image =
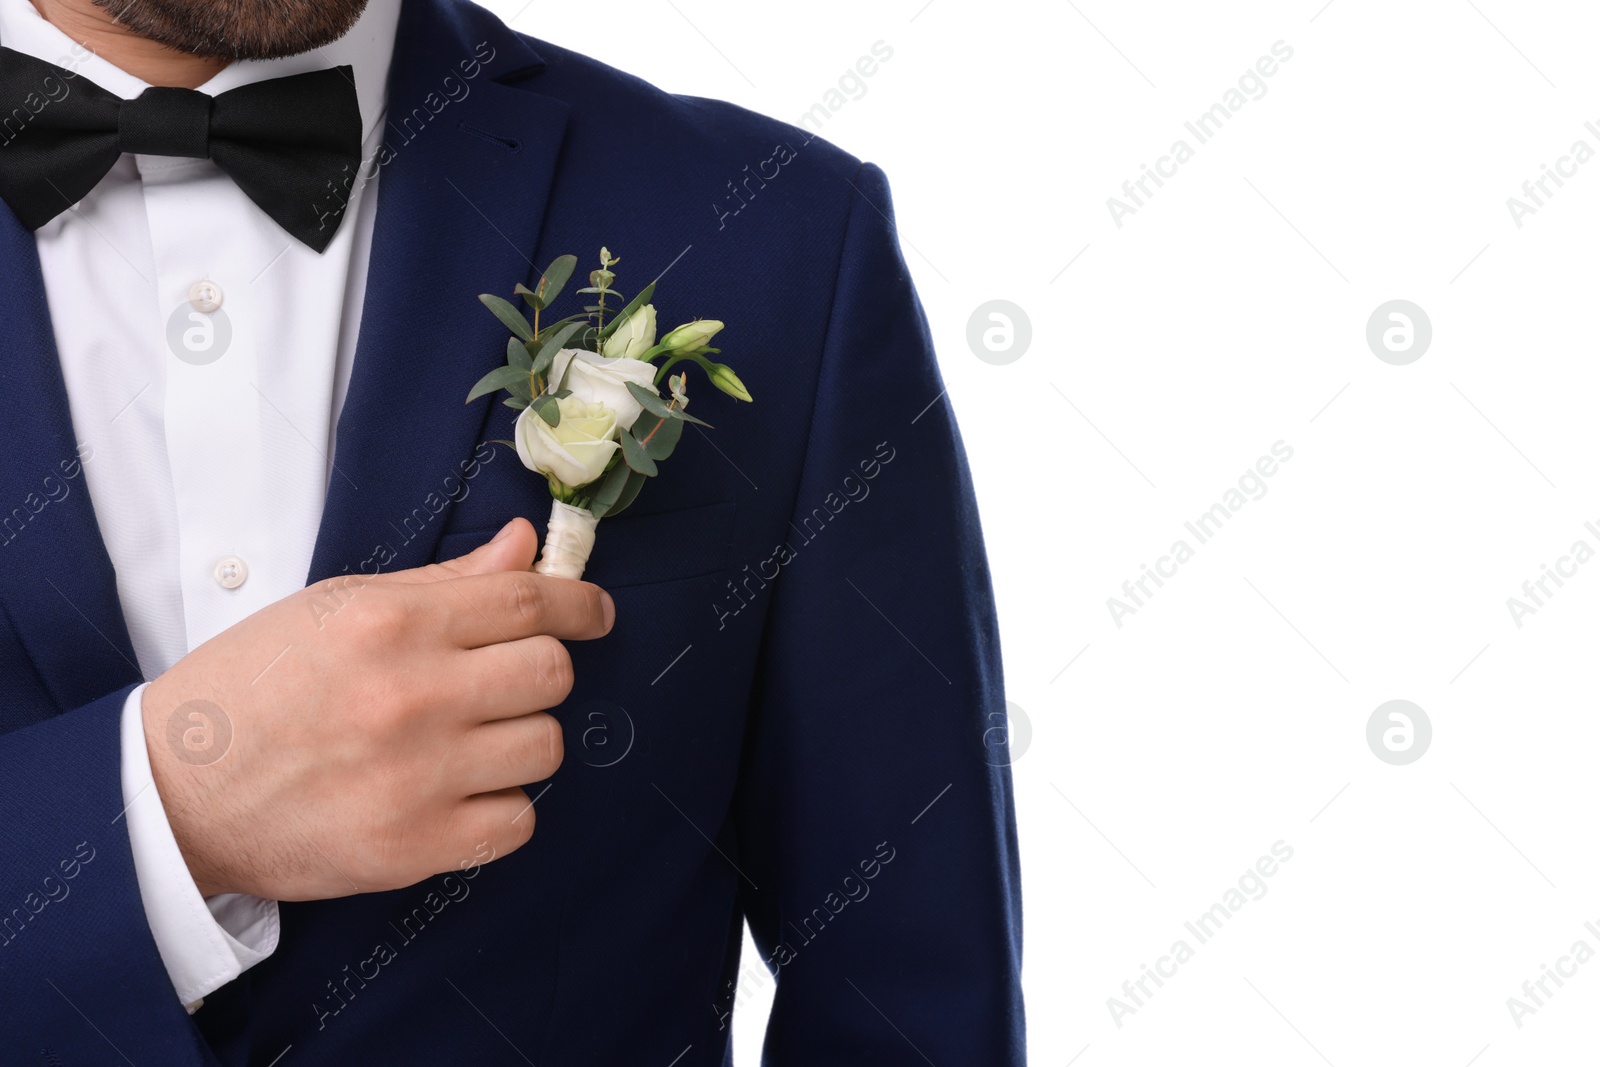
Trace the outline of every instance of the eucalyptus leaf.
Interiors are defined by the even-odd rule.
[[[635,474],[622,462],[614,462],[605,474],[591,486],[593,493],[590,498],[589,509],[597,518],[603,517],[615,503],[629,480]]]
[[[547,333],[541,345],[553,352],[569,346],[568,342],[580,335],[587,330],[592,329],[584,318],[565,324],[555,331]]]
[[[570,358],[564,369],[560,380],[556,382],[554,392],[559,394],[570,395],[570,390],[567,389],[567,379],[570,375],[573,365],[578,361],[574,358]]]
[[[534,398],[531,405],[537,414],[552,427],[558,426],[560,422],[560,412],[556,397],[547,394],[543,394],[538,397]]]
[[[519,411],[528,407],[530,402],[514,395],[504,399],[502,403],[506,406]]]
[[[532,367],[532,358],[525,343],[513,337],[508,339],[507,346],[507,364],[531,373]]]
[[[663,417],[645,413],[635,422],[631,432],[639,439],[653,460],[662,461],[670,457],[682,436],[684,423],[681,419]]]
[[[525,341],[532,341],[535,335],[531,326],[523,315],[514,305],[500,297],[490,294],[481,294],[478,299],[515,335]]]
[[[585,327],[584,322],[571,322],[553,331],[546,331],[532,360],[531,373],[539,375],[547,375],[553,363],[555,355],[564,347],[570,347],[567,343],[571,338]]]
[[[646,411],[664,418],[673,418],[678,414],[669,408],[656,391],[645,387],[636,382],[630,381],[626,383],[629,393]]]
[[[568,347],[567,342],[575,335],[587,326],[584,320],[565,322],[558,328],[545,330],[541,339],[538,343],[540,352],[547,351],[553,353],[564,347]]]
[[[547,376],[551,368],[555,354],[555,349],[544,349],[533,361],[533,365],[530,371],[530,377],[540,377]]]
[[[543,323],[542,326],[541,335],[547,334],[553,329],[571,322],[586,321],[590,316],[585,313],[578,313],[556,320]]]
[[[532,296],[534,305],[541,310],[549,307],[559,295],[568,282],[578,262],[577,257],[572,255],[563,255],[554,260],[543,274]]]
[[[514,390],[515,385],[520,382],[527,393],[531,397],[531,387],[528,382],[528,373],[521,368],[512,366],[502,366],[483,376],[475,385],[467,397],[467,404],[480,397],[503,389]]]
[[[681,409],[673,409],[673,415],[677,418],[689,423],[709,429],[715,428],[710,424],[689,414]]]
[[[630,470],[630,474],[624,487],[616,502],[607,511],[607,515],[614,515],[622,511],[632,503],[647,480],[645,476]]]
[[[629,432],[624,432],[620,435],[623,457],[628,467],[637,472],[648,477],[654,477],[658,472],[657,465],[641,443]]]

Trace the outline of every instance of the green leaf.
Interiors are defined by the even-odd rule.
[[[628,467],[644,476],[653,477],[659,472],[656,464],[644,447],[630,432],[624,432],[620,435],[623,457]]]
[[[552,355],[561,349],[569,346],[568,341],[587,327],[586,321],[581,320],[564,323],[557,329],[547,329],[538,343],[540,352],[549,351]]]
[[[519,367],[504,366],[495,369],[482,377],[471,390],[466,401],[468,403],[482,396],[504,389],[512,390],[515,395],[524,395],[531,399],[531,386],[528,381],[528,373]],[[522,389],[521,393],[517,392],[516,387],[520,382]]]
[[[627,386],[628,390],[635,400],[647,411],[658,416],[668,418],[676,417],[679,413],[669,409],[667,405],[656,391],[645,387],[636,382],[628,381]]]
[[[594,327],[585,316],[564,324],[557,329],[546,334],[547,339],[553,339],[556,348],[569,347],[568,343],[575,337],[581,337],[585,331],[592,331]]]
[[[567,343],[577,332],[585,328],[584,322],[574,322],[563,326],[553,332],[546,331],[532,360],[531,374],[547,375],[552,365],[555,356],[562,348],[569,347]]]
[[[550,370],[557,350],[553,348],[547,348],[540,351],[533,361],[533,365],[530,371],[530,377],[547,377]]]
[[[614,460],[607,472],[591,486],[592,491],[589,503],[589,510],[598,518],[603,517],[619,497],[630,478],[636,476],[625,463]]]
[[[530,406],[528,401],[516,396],[506,397],[501,403],[515,410],[521,410]]]
[[[670,457],[682,436],[684,423],[681,419],[664,417],[645,413],[635,422],[631,432],[641,442],[652,459],[662,461]]]
[[[489,294],[481,294],[478,299],[514,334],[524,341],[533,341],[534,331],[523,315],[514,305],[500,297]]]
[[[542,275],[530,302],[541,311],[550,306],[565,287],[578,262],[577,257],[572,255],[563,255],[554,260]]]
[[[673,409],[673,416],[689,423],[709,429],[715,428],[710,424],[689,414],[681,409]]]
[[[566,384],[574,363],[579,362],[574,358],[570,358],[562,373],[560,380],[556,382],[553,392],[563,396],[571,394]]]
[[[601,330],[601,341],[609,338],[626,319],[649,301],[653,296],[655,289],[655,282],[648,285],[637,295],[618,313],[616,317]]]
[[[541,335],[546,335],[555,328],[573,322],[582,321],[586,321],[591,317],[585,313],[578,313],[560,319],[542,323]]]
[[[534,398],[531,405],[537,414],[553,428],[560,424],[560,412],[556,397],[543,393],[541,396]]]
[[[630,474],[623,489],[616,502],[607,511],[607,515],[614,515],[622,511],[632,503],[647,480],[645,476],[630,470]]]
[[[514,449],[516,448],[515,442],[513,441],[502,439],[492,439],[489,443],[506,445]]]
[[[532,358],[525,343],[516,338],[508,338],[507,347],[507,364],[521,369],[528,372],[532,371]]]

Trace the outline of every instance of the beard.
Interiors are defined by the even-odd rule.
[[[130,31],[181,52],[200,57],[233,60],[275,59],[307,52],[334,42],[350,30],[365,8],[368,0],[92,0]]]

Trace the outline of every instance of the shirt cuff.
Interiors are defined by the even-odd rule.
[[[280,938],[278,902],[246,894],[224,894],[202,899],[178,846],[153,779],[143,722],[142,697],[146,685],[139,685],[126,698],[121,719],[121,780],[127,825],[138,887],[149,927],[178,998],[192,1015],[205,997],[272,954]]]

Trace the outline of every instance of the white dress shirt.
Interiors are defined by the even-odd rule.
[[[287,234],[209,160],[125,154],[87,197],[35,233],[62,372],[98,525],[116,572],[118,592],[142,675],[151,680],[204,641],[305,585],[327,488],[335,425],[352,364],[376,206],[376,164],[363,165],[337,236],[320,256]],[[235,893],[203,900],[177,846],[152,778],[141,714],[142,685],[127,699],[122,716],[122,787],[133,857],[145,915],[177,995],[192,1012],[203,998],[273,952],[279,939],[278,903]],[[358,94],[367,160],[379,146],[400,0],[373,0],[348,35],[323,49],[283,60],[235,62],[199,88],[211,95],[261,80],[350,64]],[[40,16],[29,0],[0,0],[0,44],[66,68],[126,100],[149,86],[77,44]]]

